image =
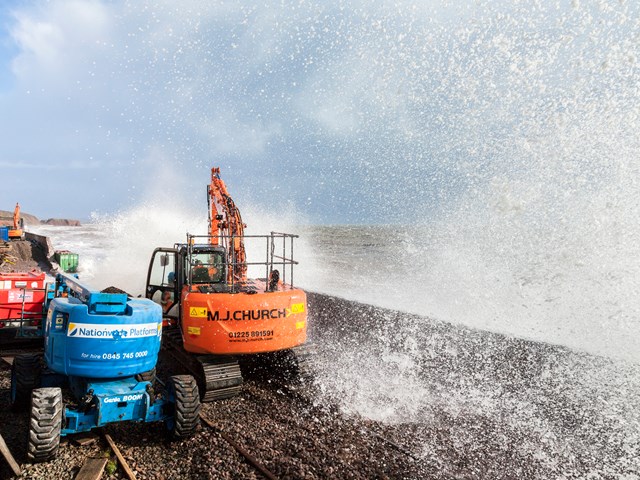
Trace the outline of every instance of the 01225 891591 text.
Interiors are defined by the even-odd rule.
[[[242,341],[246,341],[267,339],[273,337],[274,331],[272,330],[261,330],[257,331],[249,331],[229,332],[228,335],[230,339],[242,339]]]

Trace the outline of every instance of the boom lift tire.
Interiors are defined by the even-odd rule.
[[[41,355],[23,354],[15,357],[11,369],[11,406],[14,411],[26,410],[30,403],[32,390],[39,387],[42,368],[42,359]]]
[[[176,375],[170,377],[167,386],[169,399],[174,405],[173,420],[169,422],[170,433],[173,439],[182,439],[191,437],[195,432],[200,422],[199,414],[201,406],[200,401],[200,397],[197,384],[194,378],[189,375]]]
[[[30,424],[27,458],[34,463],[46,462],[52,459],[57,455],[60,439],[63,415],[63,402],[61,389],[56,387],[51,387],[47,388],[40,388],[32,390]]]

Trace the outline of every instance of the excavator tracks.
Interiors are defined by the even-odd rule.
[[[199,355],[185,352],[180,331],[176,329],[168,329],[163,332],[163,350],[172,357],[192,374],[197,382],[200,393],[201,402],[208,402],[233,397],[239,394],[243,383],[242,375],[238,361],[231,357],[211,355]]]
[[[240,393],[241,388],[243,381],[240,366],[237,361],[211,355],[205,356],[197,356],[196,358],[201,367],[202,375],[202,383],[204,392],[201,396],[201,401],[206,402],[234,397]]]
[[[243,383],[243,372],[251,378],[255,379],[259,378],[286,390],[296,390],[300,387],[308,387],[313,384],[314,370],[313,360],[316,354],[315,344],[309,343],[281,351],[262,354],[247,355],[238,359],[228,356],[191,354],[183,349],[181,332],[177,329],[168,329],[163,332],[163,349],[191,374],[197,381],[202,402],[210,402],[235,397],[240,393]]]
[[[262,384],[267,384],[274,388],[289,392],[304,392],[307,396],[315,394],[313,389],[315,374],[314,360],[316,353],[316,347],[312,344],[305,344],[285,350],[241,357],[240,363],[246,378]]]
[[[317,349],[315,344],[311,343],[307,343],[290,349],[294,371],[293,372],[298,379],[303,382],[310,382],[314,379],[315,370],[313,362],[317,355]]]
[[[283,351],[270,353],[270,359],[267,364],[271,371],[272,375],[285,382],[292,385],[301,384],[309,384],[313,381],[314,375],[314,371],[313,360],[317,352],[316,345],[309,343],[303,345],[297,346]]]

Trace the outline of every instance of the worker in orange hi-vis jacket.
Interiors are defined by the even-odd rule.
[[[16,204],[13,215],[13,226],[14,230],[19,228],[20,220],[20,208],[19,203],[16,203]]]

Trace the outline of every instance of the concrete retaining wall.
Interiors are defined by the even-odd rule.
[[[53,260],[54,250],[51,241],[48,237],[40,235],[35,234],[30,232],[25,232],[25,239],[38,243],[46,254],[46,256],[49,260]]]

